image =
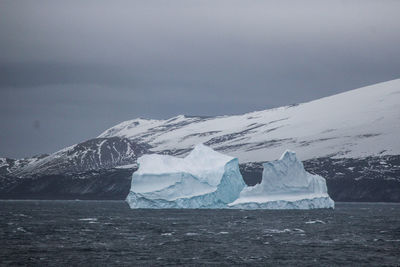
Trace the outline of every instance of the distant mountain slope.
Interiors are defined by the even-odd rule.
[[[22,168],[17,169],[12,172],[14,175],[21,176],[50,175],[56,174],[77,173],[86,171],[112,168],[119,165],[132,164],[136,162],[137,157],[142,155],[147,152],[148,145],[142,144],[138,144],[125,138],[115,137],[109,138],[96,138],[65,148],[55,153],[34,161],[24,165]]]
[[[223,153],[239,158],[242,175],[248,185],[260,182],[263,162],[277,159],[286,148],[296,151],[299,158],[304,161],[307,170],[327,178],[328,192],[335,201],[400,201],[400,79],[391,81],[380,83],[302,104],[248,113],[243,115],[210,117],[179,116],[166,120],[137,119],[123,122],[105,131],[98,137],[63,149],[50,155],[45,155],[24,159],[12,159],[0,158],[0,198],[59,198],[124,199],[129,190],[130,175],[136,168],[136,159],[143,154],[158,153],[185,156],[197,143],[203,143]]]
[[[338,157],[355,158],[380,155],[400,155],[400,79],[380,83],[302,104],[255,112],[234,116],[224,116],[208,118],[179,116],[166,120],[153,120],[139,119],[123,122],[107,130],[99,136],[100,138],[119,137],[127,138],[138,143],[145,143],[151,146],[151,151],[158,153],[165,152],[177,155],[187,153],[196,143],[203,143],[212,147],[217,150],[239,158],[240,162],[257,162],[277,159],[286,148],[296,151],[300,158],[304,160],[321,157]]]

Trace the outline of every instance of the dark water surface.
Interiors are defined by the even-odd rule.
[[[130,210],[127,204],[121,201],[0,201],[0,261],[2,265],[14,265],[18,264],[43,266],[78,265],[208,265],[314,265],[320,266],[333,265],[400,265],[400,204],[361,203],[337,203],[335,210],[283,211],[260,210],[256,211],[228,210]]]

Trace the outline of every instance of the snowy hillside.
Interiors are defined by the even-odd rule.
[[[21,168],[14,168],[13,174],[19,176],[24,176],[41,175],[45,174],[47,175],[65,173],[73,173],[110,168],[120,165],[130,164],[136,161],[137,157],[141,155],[147,151],[146,145],[141,145],[124,138],[114,137],[110,138],[96,138],[63,149],[57,152],[37,160],[32,160]]]
[[[241,173],[248,186],[261,182],[262,163],[276,159],[287,149],[294,150],[308,172],[326,177],[329,194],[335,201],[400,201],[400,79],[398,79],[346,92],[306,103],[233,116],[205,117],[190,117],[181,115],[167,120],[157,120],[137,119],[123,122],[103,132],[100,136],[66,148],[52,154],[23,159],[10,159],[0,158],[0,198],[58,198],[124,199],[128,193],[132,171],[137,168],[136,159],[144,154],[155,153],[184,157],[197,144],[202,143],[222,153],[239,159]]]
[[[255,162],[268,161],[277,158],[286,149],[294,150],[302,160],[322,157],[355,158],[379,155],[400,155],[400,145],[398,141],[400,134],[400,79],[369,86],[302,104],[249,113],[243,115],[214,117],[210,118],[178,116],[167,120],[155,120],[137,119],[123,122],[107,130],[99,136],[100,138],[119,137],[127,138],[136,142],[148,144],[152,147],[151,151],[159,153],[167,153],[175,155],[186,154],[195,144],[204,143],[219,151],[239,158],[240,162]]]

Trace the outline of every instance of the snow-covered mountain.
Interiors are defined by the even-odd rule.
[[[165,120],[137,119],[123,122],[105,131],[97,137],[63,149],[50,155],[45,155],[22,160],[0,159],[0,198],[6,192],[39,192],[55,190],[65,191],[69,183],[76,185],[73,190],[79,195],[79,187],[76,183],[76,178],[90,180],[92,193],[97,194],[99,180],[114,177],[107,185],[111,191],[119,187],[118,192],[124,192],[130,171],[136,168],[136,159],[143,154],[154,153],[167,154],[184,157],[197,143],[203,143],[222,153],[238,158],[245,181],[249,184],[260,182],[262,168],[260,163],[277,159],[285,149],[293,150],[304,163],[307,170],[327,178],[328,189],[332,198],[341,193],[341,200],[364,200],[385,199],[386,194],[390,196],[386,201],[400,201],[400,79],[398,79],[357,89],[305,103],[238,115],[213,117],[179,116]],[[63,177],[63,186],[61,190],[57,182],[53,177]],[[118,185],[117,177],[124,177],[124,184]],[[375,188],[381,188],[373,194],[378,198],[371,198],[370,194]],[[30,186],[25,185],[20,189],[27,180]],[[90,191],[86,186],[84,192]],[[126,189],[126,194],[129,189],[129,184]]]
[[[120,165],[131,164],[136,162],[137,157],[147,152],[148,145],[143,144],[139,144],[125,138],[114,137],[108,138],[95,138],[63,149],[55,153],[39,158],[20,160],[16,161],[20,167],[14,165],[12,169],[9,168],[9,172],[17,176],[27,176],[60,174],[86,172],[84,171],[112,168]]]
[[[121,137],[150,145],[153,152],[158,153],[168,153],[176,155],[185,154],[198,143],[204,143],[219,151],[232,156],[238,157],[241,163],[248,162],[258,162],[274,160],[286,149],[294,150],[302,160],[322,157],[353,158],[382,155],[400,155],[400,79],[361,88],[332,96],[301,104],[248,113],[242,115],[213,117],[210,118],[179,116],[166,120],[155,120],[137,119],[123,122],[107,130],[99,136],[100,138]]]
[[[34,156],[30,158],[20,159],[0,158],[0,177],[2,174],[4,175],[18,172],[28,166],[32,166],[35,162],[40,160],[41,159],[48,157],[50,155],[44,154],[42,155]]]

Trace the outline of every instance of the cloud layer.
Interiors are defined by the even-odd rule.
[[[224,0],[213,1],[159,0],[123,1],[0,1],[0,35],[0,121],[2,129],[0,133],[0,156],[19,157],[54,151],[63,147],[95,136],[107,128],[121,121],[138,117],[167,118],[178,114],[201,115],[235,114],[306,101],[374,83],[400,77],[400,38],[399,1],[270,1],[252,0],[248,1]]]

